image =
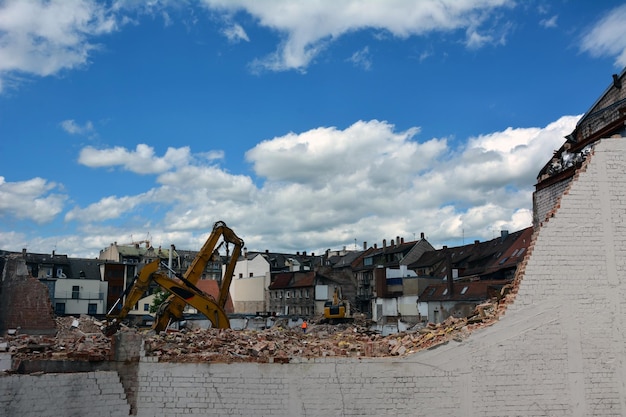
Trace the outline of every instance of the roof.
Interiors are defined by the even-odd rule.
[[[80,279],[84,279],[101,280],[100,272],[99,264],[102,262],[96,259],[74,258],[69,258],[70,270],[68,276],[69,278]]]
[[[324,276],[313,271],[308,271],[304,272],[290,272],[278,273],[273,276],[273,280],[268,289],[270,290],[312,287],[321,281],[322,282],[336,282],[334,279]]]
[[[480,302],[492,298],[500,293],[503,287],[511,282],[509,281],[475,281],[471,282],[454,283],[452,295],[448,293],[448,283],[432,285],[426,287],[418,299],[419,302],[442,301],[473,301]]]
[[[626,121],[626,68],[618,75],[614,73],[612,82],[604,92],[578,122],[573,132],[566,136],[566,141],[554,154],[552,158],[541,169],[537,177],[538,182],[535,188],[539,189],[564,180],[570,178],[586,158],[590,151],[591,147],[597,140],[615,135],[626,136],[624,125]]]
[[[411,270],[430,269],[430,276],[442,278],[447,276],[447,257],[450,257],[453,269],[457,269],[459,276],[478,276],[493,273],[499,270],[515,267],[519,261],[523,259],[522,255],[530,244],[533,228],[529,227],[512,233],[503,231],[500,237],[484,242],[476,242],[466,245],[425,252],[418,260],[408,266]],[[511,255],[517,249],[516,256]],[[506,258],[505,262],[499,263]]]

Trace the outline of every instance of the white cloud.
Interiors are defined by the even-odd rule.
[[[248,42],[250,41],[245,31],[241,25],[237,24],[233,24],[223,30],[223,34],[227,37],[229,41],[233,43],[237,43],[243,40],[244,41]]]
[[[88,121],[82,126],[78,124],[72,119],[61,121],[60,125],[67,133],[75,135],[87,135],[93,133],[94,129],[92,122]]]
[[[100,167],[112,167],[119,166],[128,171],[141,174],[151,174],[162,173],[175,167],[189,163],[190,159],[190,151],[189,147],[175,148],[169,147],[164,157],[155,157],[154,148],[144,144],[137,144],[135,151],[130,151],[122,147],[117,147],[100,150],[90,146],[83,148],[80,153],[78,161],[82,164],[93,168]]]
[[[76,207],[69,211],[65,217],[65,221],[98,222],[118,218],[124,214],[137,207],[139,204],[148,202],[145,195],[139,195],[135,196],[126,196],[122,197],[110,196],[106,197],[95,203],[83,209]]]
[[[372,59],[369,51],[369,47],[366,46],[360,50],[353,53],[351,57],[347,60],[351,62],[356,66],[366,70],[370,70],[372,65]]]
[[[403,38],[435,32],[471,28],[467,44],[476,47],[485,43],[490,38],[478,35],[477,28],[490,17],[491,12],[503,7],[513,6],[515,2],[507,0],[428,0],[416,1],[396,0],[392,2],[372,0],[347,0],[343,1],[325,0],[310,2],[295,2],[286,0],[267,2],[261,2],[254,0],[202,0],[207,7],[231,15],[242,9],[257,19],[259,24],[283,34],[284,39],[276,52],[254,62],[255,66],[271,70],[287,70],[291,69],[304,70],[317,55],[326,48],[328,43],[350,32],[365,29],[374,29],[388,32],[394,36]],[[502,43],[502,38],[496,38],[495,42]]]
[[[39,224],[50,222],[61,212],[67,199],[66,195],[53,192],[60,187],[55,183],[47,181],[41,178],[34,178],[26,181],[10,182],[6,182],[5,177],[0,176],[0,218],[7,218],[26,219],[31,220]]]
[[[604,56],[615,57],[615,66],[622,67],[626,66],[626,26],[624,23],[626,20],[626,4],[609,11],[597,22],[593,26],[583,37],[580,47],[582,51],[586,52],[596,57],[602,57]]]
[[[161,157],[145,144],[132,151],[119,147],[95,152],[89,159],[105,161],[92,167],[120,166],[137,173],[145,171],[132,168],[137,164],[159,165],[152,173],[161,172],[152,188],[138,195],[108,196],[83,208],[75,207],[66,214],[65,221],[78,223],[91,241],[82,243],[86,250],[99,250],[113,241],[128,240],[129,234],[144,235],[149,232],[163,245],[175,244],[180,248],[198,248],[216,220],[224,220],[243,238],[250,250],[294,250],[321,251],[367,241],[369,245],[400,236],[408,240],[423,231],[433,244],[445,244],[454,239],[491,239],[503,229],[515,231],[531,225],[532,194],[537,173],[574,128],[579,116],[568,116],[541,128],[511,128],[471,138],[458,148],[447,140],[435,138],[419,140],[420,129],[416,127],[401,131],[385,121],[359,121],[345,128],[323,127],[299,133],[291,133],[263,141],[246,153],[258,181],[249,176],[233,174],[184,148],[166,151]],[[27,194],[38,196],[48,189],[42,180],[33,181],[38,190]],[[11,201],[6,195],[0,201]],[[68,254],[76,249],[67,247]],[[182,157],[172,158],[178,152]]]
[[[55,74],[64,69],[76,68],[87,63],[90,52],[97,47],[91,40],[94,36],[105,34],[116,30],[116,23],[103,4],[93,0],[7,0],[0,3],[0,88],[7,78],[13,80],[18,73],[45,76]]]
[[[540,20],[540,25],[546,28],[554,28],[558,26],[557,24],[558,16],[559,15],[555,15],[547,19],[544,19]]]

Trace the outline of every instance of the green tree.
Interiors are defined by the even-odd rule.
[[[152,303],[149,308],[149,312],[152,313],[156,313],[161,304],[170,296],[170,292],[165,290],[161,288],[157,288],[154,294],[155,296]]]

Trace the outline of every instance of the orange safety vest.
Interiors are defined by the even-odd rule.
[[[305,329],[307,328],[307,322],[303,322],[301,326],[304,330]]]

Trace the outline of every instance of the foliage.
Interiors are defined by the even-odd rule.
[[[155,292],[154,293],[155,296],[152,303],[149,308],[149,313],[154,313],[158,311],[158,309],[163,302],[170,296],[170,292],[165,290],[161,288],[157,288]]]

